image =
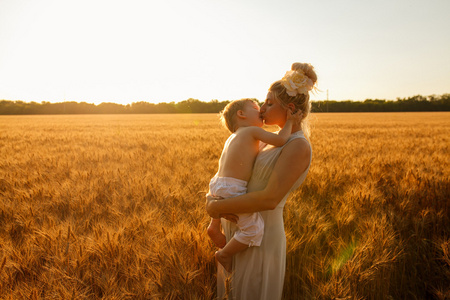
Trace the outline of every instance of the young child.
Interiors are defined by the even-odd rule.
[[[263,120],[260,114],[258,104],[250,99],[241,99],[229,103],[220,114],[223,125],[232,133],[225,143],[219,162],[218,173],[210,180],[209,194],[216,197],[229,198],[247,193],[247,184],[251,175],[255,159],[259,151],[259,141],[276,146],[281,146],[285,144],[290,136],[294,120],[300,113],[294,114],[288,109],[286,125],[276,134],[262,130]],[[232,267],[232,256],[251,246],[259,246],[263,237],[264,227],[264,221],[259,213],[249,213],[247,214],[239,214],[237,224],[238,229],[232,239],[227,243],[220,226],[220,219],[212,219],[207,230],[208,234],[212,240],[219,248],[223,248],[216,252],[215,257],[229,273]]]

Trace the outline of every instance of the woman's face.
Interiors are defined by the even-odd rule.
[[[269,91],[267,95],[266,99],[264,103],[260,109],[260,113],[266,125],[277,125],[283,127],[286,122],[286,109],[282,107],[279,101],[273,96],[272,92]]]

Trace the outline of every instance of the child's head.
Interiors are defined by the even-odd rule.
[[[238,126],[238,113],[240,110],[244,112],[246,105],[256,103],[257,105],[256,101],[252,100],[253,99],[243,98],[245,99],[235,100],[226,105],[224,109],[220,112],[220,118],[223,126],[227,128],[230,132],[234,133],[239,127]]]

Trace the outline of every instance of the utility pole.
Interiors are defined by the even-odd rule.
[[[327,88],[327,111],[328,113],[328,109],[329,95],[329,91]]]

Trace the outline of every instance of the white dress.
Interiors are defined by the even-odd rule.
[[[288,197],[291,191],[299,187],[306,177],[309,169],[310,162],[308,167],[295,183],[291,189],[274,210],[264,211],[260,212],[264,220],[265,226],[263,239],[260,247],[251,247],[235,255],[233,261],[233,271],[230,275],[218,263],[217,285],[218,299],[253,300],[274,300],[281,299],[284,281],[286,258],[286,241],[283,218],[283,208]],[[261,149],[255,161],[252,175],[248,185],[248,192],[256,191],[264,189],[268,181],[277,160],[284,146],[280,147],[276,147],[261,143]],[[236,228],[234,224],[222,218],[222,225],[227,241],[232,237]],[[299,138],[305,139],[302,130],[292,134],[285,145],[294,139]]]

